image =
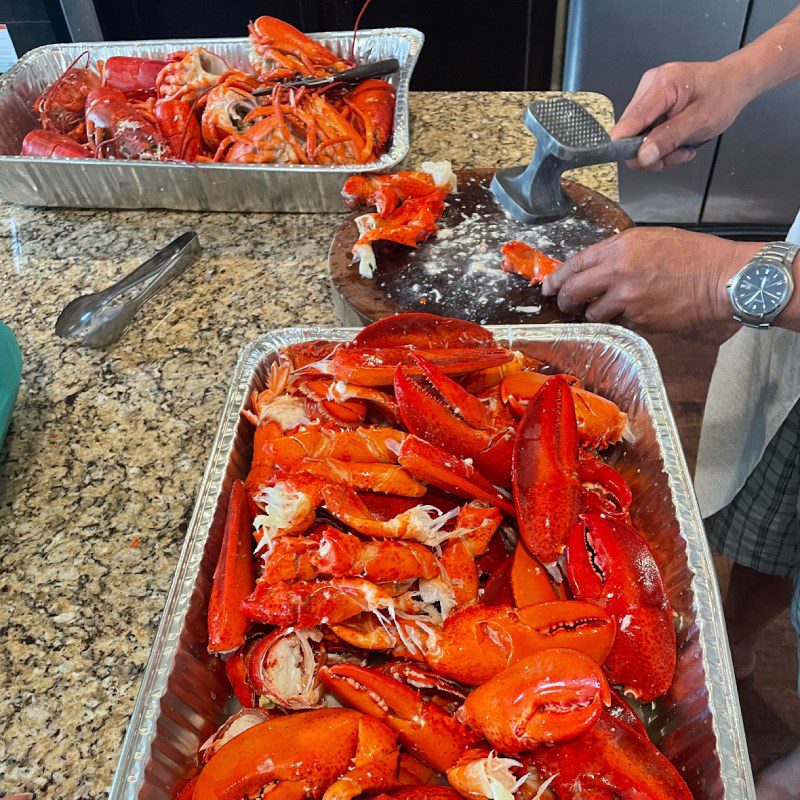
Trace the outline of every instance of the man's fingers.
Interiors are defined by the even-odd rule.
[[[697,154],[697,149],[690,147],[680,147],[668,155],[661,162],[664,167],[673,167],[693,160]]]
[[[595,322],[603,322],[610,321],[624,313],[625,307],[614,291],[609,291],[592,302],[586,307],[585,314],[586,321]]]
[[[587,304],[604,294],[613,284],[614,277],[609,270],[600,265],[592,269],[571,276],[563,285],[558,296],[558,306],[564,313],[573,314],[579,314]]]
[[[655,71],[648,71],[642,78],[630,102],[609,134],[615,140],[636,135],[651,126],[656,120],[670,109],[672,101],[665,88],[657,79]]]
[[[700,125],[694,113],[690,109],[682,112],[653,129],[647,136],[644,142],[639,149],[637,156],[641,166],[649,169],[672,154],[685,142],[699,138]]]
[[[590,246],[566,260],[563,265],[545,278],[542,285],[542,291],[544,296],[552,296],[559,292],[564,283],[572,276],[589,269],[601,263],[606,258],[607,251],[616,237],[612,237]]]

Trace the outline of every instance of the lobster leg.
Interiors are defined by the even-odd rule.
[[[254,584],[254,568],[252,554],[252,533],[244,486],[241,481],[236,480],[231,492],[222,546],[213,581],[208,611],[209,651],[218,654],[232,651],[243,644],[251,622],[241,611],[241,602],[252,592]]]
[[[372,582],[358,578],[337,578],[327,581],[296,582],[292,583],[266,581],[262,577],[257,583],[254,592],[242,602],[241,609],[247,617],[255,621],[281,626],[314,627],[323,623],[340,623],[364,611],[371,611],[391,607],[392,597]]]

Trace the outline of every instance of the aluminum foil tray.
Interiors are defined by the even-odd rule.
[[[39,125],[31,109],[34,99],[82,53],[88,51],[93,61],[119,55],[159,58],[170,52],[202,45],[222,57],[232,67],[247,67],[248,40],[244,38],[197,39],[61,44],[43,46],[29,52],[0,79],[0,198],[13,203],[36,206],[103,208],[160,208],[213,211],[343,212],[340,192],[347,174],[382,171],[396,167],[409,152],[408,94],[410,78],[424,40],[422,32],[412,28],[390,28],[360,31],[356,40],[356,60],[365,62],[396,57],[402,69],[388,78],[397,89],[393,139],[390,150],[376,161],[360,165],[328,166],[302,165],[226,165],[114,160],[23,158],[18,155],[25,135]],[[338,54],[348,54],[353,35],[350,31],[309,35]]]
[[[754,800],[755,795],[716,579],[703,525],[656,359],[649,345],[635,334],[615,326],[595,324],[493,326],[496,338],[552,364],[556,370],[577,375],[588,387],[616,401],[628,414],[635,441],[618,447],[612,460],[630,483],[634,497],[632,512],[637,527],[648,537],[664,575],[678,630],[678,663],[674,684],[668,695],[643,709],[650,735],[681,771],[696,800]],[[252,389],[265,388],[268,369],[281,346],[312,339],[350,340],[357,328],[289,328],[264,335],[243,350],[235,370],[172,585],[121,753],[109,800],[170,800],[193,772],[195,750],[235,708],[221,662],[206,652],[206,609],[233,480],[246,476],[252,453],[253,427],[239,418]]]

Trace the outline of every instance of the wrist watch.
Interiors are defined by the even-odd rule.
[[[793,294],[794,286],[792,263],[800,247],[789,242],[770,242],[763,248],[735,275],[726,284],[734,312],[733,319],[749,327],[767,328],[788,304]]]

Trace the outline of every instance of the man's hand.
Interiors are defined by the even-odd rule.
[[[627,322],[637,327],[666,331],[687,331],[709,323],[730,321],[733,312],[725,284],[762,247],[764,243],[743,243],[672,228],[642,228],[630,229],[590,247],[566,261],[563,266],[544,280],[543,289],[545,295],[558,294],[558,304],[562,311],[572,314],[584,313],[588,321],[608,321],[622,315]]]
[[[642,77],[636,92],[611,133],[611,138],[616,139],[638,135],[666,115],[667,119],[653,129],[639,149],[636,159],[628,162],[629,166],[658,170],[686,162],[694,157],[696,150],[680,145],[691,142],[702,142],[718,135],[727,129],[750,99],[749,82],[739,75],[738,64],[730,58],[715,62],[673,62],[647,71]]]

